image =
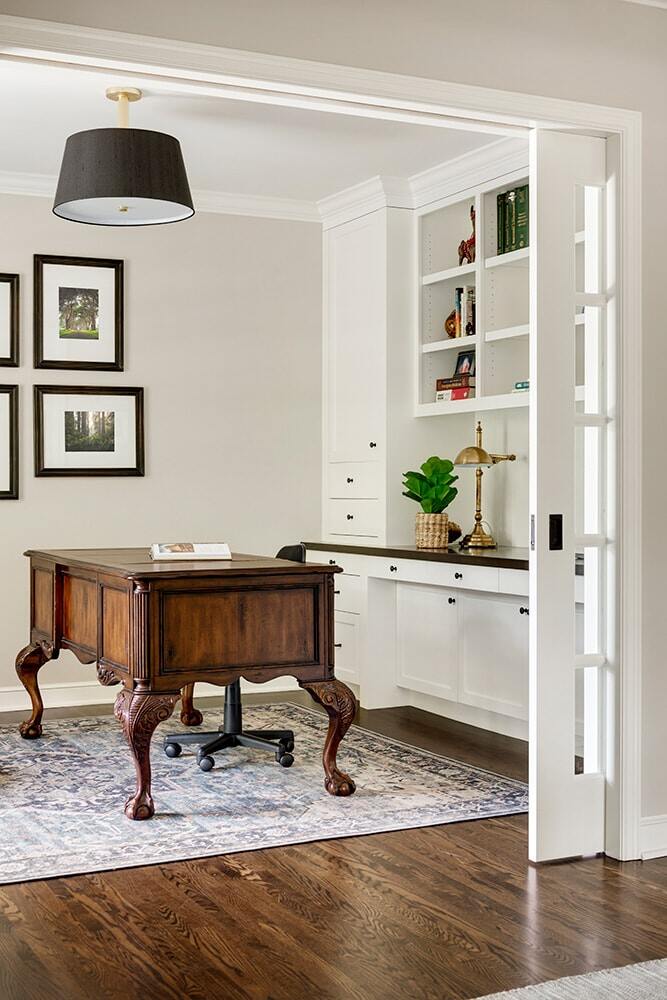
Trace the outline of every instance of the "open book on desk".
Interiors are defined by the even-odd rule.
[[[189,561],[200,560],[211,560],[232,559],[230,547],[225,543],[183,543],[153,543],[150,548],[150,555],[153,560],[185,560]]]

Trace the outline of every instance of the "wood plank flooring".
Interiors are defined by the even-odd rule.
[[[667,956],[667,860],[622,865],[600,858],[534,868],[526,862],[526,817],[521,816],[278,848],[223,857],[0,887],[0,999],[5,1000],[117,1000],[228,1000],[461,1000],[542,980]],[[405,741],[517,777],[526,777],[526,745],[407,708],[362,713],[360,724]]]

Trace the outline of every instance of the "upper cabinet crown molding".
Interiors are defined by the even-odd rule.
[[[413,208],[413,200],[409,180],[392,177],[376,176],[318,201],[317,206],[324,230],[326,230],[353,220],[382,208]]]

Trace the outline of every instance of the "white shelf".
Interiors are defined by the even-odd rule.
[[[575,244],[585,243],[585,232],[586,231],[582,230],[575,233]]]
[[[454,279],[475,273],[476,265],[472,263],[429,274],[422,277],[422,285],[428,285]]]
[[[446,340],[436,341],[422,345],[422,352],[427,353],[458,348],[462,349],[465,347],[474,347],[477,343],[477,335],[464,337],[452,338]]]
[[[421,417],[443,415],[449,415],[457,413],[472,412],[503,409],[530,406],[530,391],[520,393],[512,393],[452,401],[443,401],[418,404],[415,410],[415,417]]]
[[[490,268],[500,266],[528,266],[530,248],[526,247],[521,249],[486,258],[485,263],[485,268]]]
[[[514,326],[486,332],[485,337],[486,342],[491,342],[514,338],[524,337],[529,335],[530,329],[529,324],[522,324]]]
[[[581,312],[583,313],[577,313],[575,316],[575,325],[584,325],[585,323],[585,313]]]
[[[585,386],[581,385],[575,385],[575,402],[581,402],[585,401]]]

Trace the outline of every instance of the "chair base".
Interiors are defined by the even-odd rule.
[[[197,751],[197,763],[203,771],[211,771],[215,762],[212,755],[218,751],[240,746],[267,751],[273,753],[277,762],[284,767],[289,767],[295,762],[291,752],[294,748],[294,733],[290,730],[246,730],[236,733],[225,732],[223,726],[216,732],[174,734],[166,735],[164,739],[164,750],[166,755],[173,758],[180,756],[183,745],[194,744],[202,744]]]

